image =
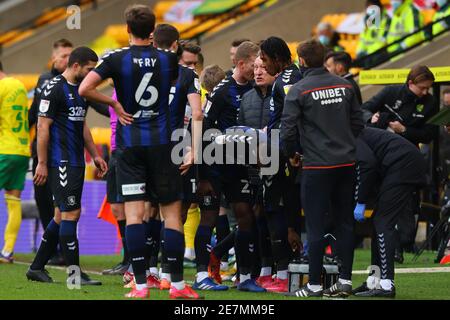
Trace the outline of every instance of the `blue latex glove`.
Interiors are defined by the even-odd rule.
[[[366,206],[367,205],[358,203],[355,208],[354,211],[354,216],[355,220],[359,221],[360,222],[364,221],[365,217],[364,218],[365,208]]]

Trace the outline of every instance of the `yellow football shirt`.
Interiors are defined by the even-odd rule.
[[[0,154],[30,156],[30,141],[28,119],[28,104],[27,93],[24,85],[19,80],[9,77],[7,77],[0,80]]]

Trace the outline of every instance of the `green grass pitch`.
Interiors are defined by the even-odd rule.
[[[37,283],[28,281],[25,276],[28,265],[20,263],[13,264],[0,264],[0,300],[60,300],[107,300],[126,299],[122,296],[130,290],[123,288],[121,276],[104,276],[92,274],[92,278],[101,280],[104,285],[96,287],[83,287],[79,290],[69,290],[65,284],[66,275],[64,271],[51,268],[48,269],[56,283],[50,284]],[[450,272],[445,273],[417,273],[397,274],[395,280],[397,292],[397,299],[430,299],[435,300],[450,299]],[[200,293],[208,300],[276,300],[289,298],[273,293],[249,293],[241,292],[235,289],[231,289],[225,292],[218,292],[204,291]],[[84,270],[99,272],[114,265],[119,261],[120,257],[116,256],[81,256],[81,264]],[[429,252],[424,252],[417,262],[412,262],[412,255],[406,253],[404,265],[396,265],[396,268],[414,268],[437,267],[441,266],[432,262],[436,254]],[[356,250],[355,257],[354,270],[365,270],[370,263],[370,252],[366,250]],[[150,299],[168,299],[168,292],[152,289]],[[29,263],[34,256],[19,254],[15,258],[19,262]],[[185,277],[188,282],[193,282],[195,269],[187,268],[185,272]],[[354,287],[359,285],[365,280],[365,275],[355,274],[353,278]],[[354,296],[349,299],[358,299]]]

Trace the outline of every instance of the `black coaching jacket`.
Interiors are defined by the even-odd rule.
[[[357,142],[357,161],[359,169],[359,173],[358,186],[356,194],[358,203],[366,203],[370,195],[375,189],[379,189],[378,194],[389,189],[393,186],[408,184],[420,186],[425,184],[426,163],[424,158],[417,147],[409,141],[397,134],[375,128],[368,127],[363,130],[358,137]]]
[[[281,145],[287,157],[291,158],[298,149],[299,142],[303,153],[303,169],[324,168],[348,165],[354,163],[356,159],[356,138],[364,126],[362,118],[362,112],[351,84],[346,80],[338,76],[330,74],[325,68],[308,68],[304,73],[304,78],[291,87],[285,100],[285,104],[281,120]]]
[[[398,121],[406,127],[406,131],[400,134],[415,145],[422,143],[429,144],[438,134],[438,127],[434,125],[426,124],[427,120],[429,119],[439,111],[439,106],[435,106],[433,96],[429,94],[421,98],[418,97],[409,89],[407,84],[395,85],[387,86],[373,97],[362,105],[364,121],[371,126],[382,129],[386,129],[390,121]],[[372,116],[377,112],[381,114],[378,122],[374,124],[370,124]]]

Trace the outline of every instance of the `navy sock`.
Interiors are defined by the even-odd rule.
[[[42,240],[37,253],[30,267],[33,270],[42,270],[45,266],[50,258],[56,253],[59,240],[59,230],[60,226],[52,219],[47,226],[45,231],[42,237]]]
[[[150,255],[149,266],[152,267],[157,267],[158,260],[158,256],[160,249],[160,239],[162,224],[160,220],[158,220],[154,219],[152,225],[151,232],[151,236],[153,240],[153,244],[152,249]]]
[[[240,274],[247,274],[251,273],[254,262],[254,249],[255,251],[253,233],[250,231],[243,231],[238,229],[236,231],[235,242],[235,246],[237,257],[239,264]]]
[[[235,232],[237,231],[233,231],[224,239],[216,244],[216,245],[213,249],[214,254],[219,258],[222,258],[222,261],[224,261],[223,257],[225,256],[228,257],[228,251],[234,246],[235,242]],[[228,259],[225,260],[228,261]]]
[[[149,260],[151,255],[153,244],[153,240],[151,236],[151,230],[153,222],[153,219],[150,219],[148,222],[144,221],[143,220],[143,224],[145,232],[145,255],[146,269],[150,268],[149,267]]]
[[[185,245],[183,233],[172,229],[165,228],[164,235],[164,246],[166,253],[168,263],[172,282],[179,282],[183,280],[183,265]]]
[[[163,273],[165,273],[169,274],[170,272],[168,263],[167,258],[165,246],[164,236],[165,230],[164,223],[163,221],[161,225],[160,237],[160,241],[161,261],[161,268]]]
[[[137,284],[146,284],[146,274],[145,251],[145,243],[146,239],[145,234],[145,229],[143,224],[134,224],[126,226],[126,235],[127,245],[129,252],[133,269],[134,274]]]
[[[199,225],[195,237],[194,243],[196,259],[197,268],[197,272],[204,272],[208,270],[209,258],[209,254],[211,250],[211,245],[210,245],[212,230],[211,226]]]
[[[272,267],[273,263],[272,245],[271,244],[270,234],[266,217],[261,214],[256,220],[257,226],[259,249],[261,264],[262,267]]]
[[[230,227],[227,215],[219,215],[217,218],[216,228],[216,232],[217,242],[218,243],[222,242],[230,233]],[[228,251],[222,254],[222,261],[228,261]]]
[[[129,255],[126,243],[126,236],[125,232],[126,226],[126,220],[118,220],[118,224],[120,236],[121,236],[123,249],[124,253],[122,263],[124,264],[129,262]]]
[[[251,276],[256,279],[260,274],[261,270],[261,260],[260,245],[257,237],[258,233],[258,229],[256,223],[254,223],[252,229],[252,234],[254,246],[253,260],[252,267]]]
[[[288,241],[287,236],[288,231],[286,218],[281,208],[279,210],[267,213],[268,219],[268,227],[270,231],[272,251],[274,260],[277,265],[277,270],[285,270],[287,269],[291,253],[291,249]]]
[[[60,241],[61,245],[61,249],[67,266],[79,266],[79,248],[77,236],[76,231],[77,233],[77,221],[62,220],[60,225],[59,234]]]

